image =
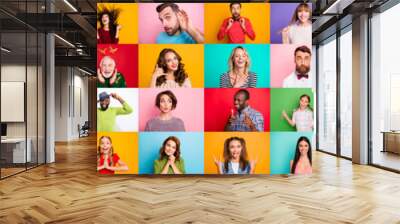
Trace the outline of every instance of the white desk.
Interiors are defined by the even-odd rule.
[[[5,147],[13,147],[12,150],[13,163],[20,163],[31,162],[31,146],[32,142],[30,138],[27,138],[27,143],[26,153],[25,150],[25,138],[7,138],[5,139],[1,139],[2,148]],[[3,151],[8,151],[6,150],[5,150]]]

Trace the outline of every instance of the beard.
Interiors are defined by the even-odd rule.
[[[296,71],[300,74],[306,74],[310,71],[310,67],[308,66],[303,65],[297,66],[296,64]]]
[[[103,106],[104,105],[100,105],[100,109],[103,111],[106,111],[108,109],[109,105]]]
[[[232,16],[234,20],[238,20],[240,18],[240,14],[239,13],[236,13],[232,14]]]
[[[165,29],[164,27],[164,31],[170,36],[172,36],[176,34],[179,29],[179,25],[178,27]]]

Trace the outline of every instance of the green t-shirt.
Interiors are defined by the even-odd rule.
[[[132,108],[127,104],[129,103],[125,102],[121,105],[124,107],[115,107],[109,108],[104,111],[100,109],[102,108],[97,108],[97,131],[114,131],[116,120],[116,116],[121,115],[126,115],[132,113]]]
[[[157,174],[161,174],[162,171],[167,163],[168,159],[166,157],[161,160],[158,160],[160,159],[154,161],[154,173]],[[179,161],[175,161],[175,164],[176,166],[181,172],[183,174],[185,173],[185,169],[183,157],[182,159],[181,157]],[[169,174],[174,174],[174,172],[171,166],[169,166],[168,173]]]
[[[116,80],[111,86],[110,82],[110,78],[106,78],[104,83],[97,81],[97,87],[102,88],[122,88],[126,87],[126,82],[123,75],[122,74],[118,72],[117,75]]]

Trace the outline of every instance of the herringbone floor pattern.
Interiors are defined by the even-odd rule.
[[[40,167],[7,179],[0,181],[0,223],[179,223],[375,223],[400,223],[400,175],[367,166],[352,165],[350,161],[340,159],[318,152],[314,152],[314,174],[310,176],[289,176],[218,177],[214,176],[164,177],[120,176],[104,177],[98,176],[95,171],[95,138],[91,137],[67,144],[57,144],[56,153],[57,163]]]

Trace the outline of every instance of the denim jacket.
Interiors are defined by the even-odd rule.
[[[226,173],[225,167],[223,162],[222,166],[222,170],[223,174],[234,174],[233,171],[232,167],[232,163],[230,161],[228,164],[228,170]],[[250,166],[249,164],[243,169],[241,169],[240,166],[237,174],[249,174],[250,172]]]

